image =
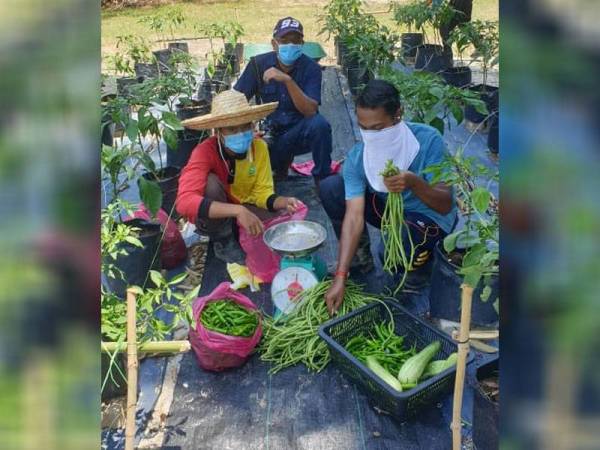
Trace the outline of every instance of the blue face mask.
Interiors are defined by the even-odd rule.
[[[224,143],[226,147],[232,151],[237,154],[243,154],[247,152],[252,142],[253,138],[253,131],[251,130],[242,132],[231,135],[224,136]]]
[[[278,48],[278,56],[281,62],[285,65],[293,65],[296,60],[302,55],[302,51],[303,45],[299,44],[280,44]]]

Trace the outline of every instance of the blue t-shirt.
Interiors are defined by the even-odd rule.
[[[420,149],[408,170],[423,178],[430,184],[433,174],[424,173],[425,168],[441,162],[447,152],[441,134],[435,129],[427,125],[415,123],[406,123],[419,142]],[[363,165],[363,151],[364,145],[361,141],[351,149],[346,158],[343,167],[343,175],[346,200],[358,197],[364,196],[366,189],[375,192],[368,182]],[[444,216],[430,208],[417,197],[410,189],[403,193],[404,207],[406,211],[424,214],[439,225],[447,234],[451,231],[456,218],[457,210],[453,195],[453,203],[452,210]],[[377,192],[377,195],[386,196],[388,194]]]
[[[256,94],[260,85],[260,98],[262,103],[279,102],[277,109],[267,119],[276,127],[286,129],[305,118],[295,107],[286,86],[282,83],[272,80],[267,85],[261,80],[265,71],[272,67],[277,67],[277,56],[275,51],[255,56],[258,69],[258,75],[261,79],[257,79],[257,74],[252,62],[248,64],[234,87],[235,90],[244,93],[249,101]],[[321,67],[313,60],[304,54],[295,62],[293,70],[289,74],[304,93],[306,95],[321,104],[321,86],[322,76]]]

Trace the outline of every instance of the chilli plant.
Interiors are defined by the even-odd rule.
[[[392,5],[393,16],[396,23],[401,26],[407,28],[408,32],[412,32],[414,30],[425,35],[424,25],[428,22],[430,15],[430,8],[427,2],[418,0],[407,3],[396,3]]]
[[[391,83],[398,89],[405,114],[408,120],[427,124],[434,127],[443,134],[445,125],[445,119],[452,117],[458,125],[463,122],[464,117],[463,108],[467,105],[473,106],[480,113],[487,114],[487,109],[478,92],[462,89],[446,84],[440,76],[426,72],[415,72],[411,74],[407,74],[388,68],[382,72],[381,77]]]
[[[167,40],[175,41],[175,32],[182,27],[186,20],[186,18],[181,7],[177,6],[170,6],[172,7],[165,8],[153,14],[142,17],[138,22],[147,25],[155,34],[158,42],[162,42],[166,44]]]
[[[433,174],[432,183],[442,182],[453,187],[461,213],[465,219],[465,226],[447,236],[443,241],[444,251],[449,254],[455,251],[463,255],[458,273],[464,277],[464,282],[475,288],[481,280],[485,284],[480,298],[484,301],[490,300],[491,286],[492,277],[497,276],[499,268],[499,207],[497,198],[493,194],[491,188],[492,184],[497,183],[499,177],[498,170],[489,168],[477,163],[475,159],[464,157],[462,149],[458,149],[455,155],[448,155],[441,163],[431,166],[426,170]],[[496,310],[498,310],[498,299],[491,299],[494,303]]]

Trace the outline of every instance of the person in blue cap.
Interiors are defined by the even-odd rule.
[[[318,190],[320,180],[331,174],[331,159],[332,143],[331,126],[318,110],[321,100],[321,87],[322,75],[321,66],[302,52],[304,37],[302,23],[291,17],[286,17],[278,21],[273,31],[272,47],[274,51],[251,58],[244,71],[235,85],[234,89],[245,94],[248,99],[255,97],[257,103],[279,102],[277,109],[265,119],[266,137],[269,146],[271,163],[276,181],[285,180],[294,156],[311,152],[315,165],[312,172]]]

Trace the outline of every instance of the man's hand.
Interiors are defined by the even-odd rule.
[[[236,217],[236,218],[248,233],[253,236],[257,236],[261,234],[264,230],[262,221],[253,213],[245,207],[240,205],[240,209]]]
[[[273,66],[264,72],[263,76],[263,80],[265,84],[269,83],[272,79],[278,82],[284,83],[291,80],[290,76],[278,69]]]
[[[325,299],[330,317],[337,313],[343,301],[345,290],[345,279],[341,277],[336,276],[333,281],[332,285],[325,295]]]
[[[286,209],[287,212],[291,214],[295,213],[301,205],[298,199],[294,197],[285,197],[281,196],[277,197],[273,205],[275,210],[281,210]]]
[[[416,176],[413,172],[407,171],[401,171],[400,174],[383,178],[384,184],[390,193],[399,193],[414,187],[416,180]]]

